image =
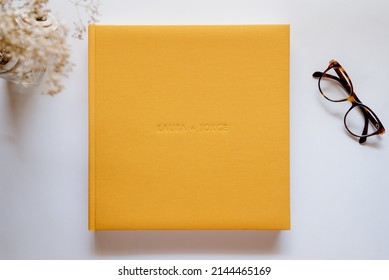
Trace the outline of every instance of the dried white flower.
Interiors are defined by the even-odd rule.
[[[45,82],[47,83],[45,93],[53,95],[62,91],[64,87],[61,81],[61,77],[66,76],[72,70],[73,64],[69,61],[70,53],[70,45],[66,42],[68,31],[66,26],[51,16],[50,11],[47,7],[49,0],[36,0],[32,1],[22,0],[0,0],[0,74],[11,75],[10,79],[25,84],[31,83],[38,79],[46,72]],[[81,7],[90,13],[88,15],[94,23],[98,14],[98,1],[74,1],[68,0],[76,6],[78,11]],[[82,38],[82,34],[87,30],[81,19],[79,11],[79,21],[76,25],[75,32],[77,38]]]

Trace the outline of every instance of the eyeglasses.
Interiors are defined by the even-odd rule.
[[[323,72],[317,72],[313,73],[313,77],[318,78],[318,86],[321,93],[327,100],[334,102],[350,101],[352,104],[350,108],[346,113],[344,117],[344,125],[348,132],[352,135],[359,138],[359,143],[364,143],[368,137],[385,133],[385,129],[377,116],[370,108],[363,104],[355,94],[352,83],[348,75],[342,66],[336,60],[331,60],[327,69]]]

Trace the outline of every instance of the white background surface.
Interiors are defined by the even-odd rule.
[[[377,0],[363,1],[303,1],[206,0],[188,1],[134,1],[102,0],[101,23],[110,24],[236,24],[291,23],[290,121],[291,127],[291,207],[292,231],[149,231],[87,232],[87,201],[88,143],[87,40],[81,41],[70,39],[73,48],[72,61],[77,65],[66,81],[66,90],[54,97],[28,93],[18,93],[8,87],[4,81],[0,81],[0,259],[153,259],[157,258],[218,259],[389,259],[389,134],[371,138],[363,146],[347,134],[343,126],[343,116],[349,105],[330,103],[320,96],[315,79],[311,76],[314,71],[326,69],[329,59],[335,58],[343,65],[353,81],[355,90],[362,101],[377,113],[384,125],[389,129],[389,2]],[[52,1],[53,14],[70,23],[77,19],[75,10],[67,1]]]

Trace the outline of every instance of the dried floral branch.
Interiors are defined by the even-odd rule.
[[[13,59],[18,65],[12,69],[13,81],[18,81],[24,84],[32,83],[46,71],[47,73],[45,81],[47,85],[45,92],[51,95],[60,92],[63,88],[60,77],[63,76],[72,69],[72,65],[69,60],[70,52],[70,46],[66,43],[67,29],[62,23],[51,22],[56,25],[54,30],[47,28],[50,24],[47,17],[49,11],[45,8],[48,1],[33,1],[22,3],[19,5],[12,5],[11,1],[3,1],[2,7],[8,7],[0,11],[1,18],[0,29],[0,48],[3,52],[2,69]],[[7,59],[8,63],[3,59]]]
[[[74,23],[74,33],[71,35],[75,38],[79,39],[83,39],[83,36],[86,32],[86,25],[91,23],[95,23],[98,22],[98,18],[102,15],[99,12],[100,0],[68,0],[68,2],[72,3],[76,8],[78,17],[78,21]],[[87,22],[85,22],[81,19],[83,18],[82,14],[86,15],[87,19],[88,18]]]
[[[60,79],[66,75],[72,70],[73,65],[70,61],[70,45],[66,42],[68,31],[66,26],[52,17],[50,11],[47,7],[49,0],[35,0],[31,1],[23,0],[0,0],[0,77],[4,72],[7,75],[12,75],[12,80],[25,84],[32,83],[46,71],[45,81],[47,85],[45,93],[53,95],[62,91],[64,87]],[[93,0],[85,0],[79,1],[68,0],[78,8],[84,9],[92,22],[97,20],[99,1]],[[82,38],[82,33],[87,30],[81,19],[81,14],[79,14],[79,21],[76,26],[80,29],[75,29],[76,38]]]

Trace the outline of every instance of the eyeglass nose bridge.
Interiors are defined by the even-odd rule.
[[[355,98],[353,93],[351,93],[347,98],[346,100],[351,102],[353,105],[353,106],[357,103],[358,103]]]

